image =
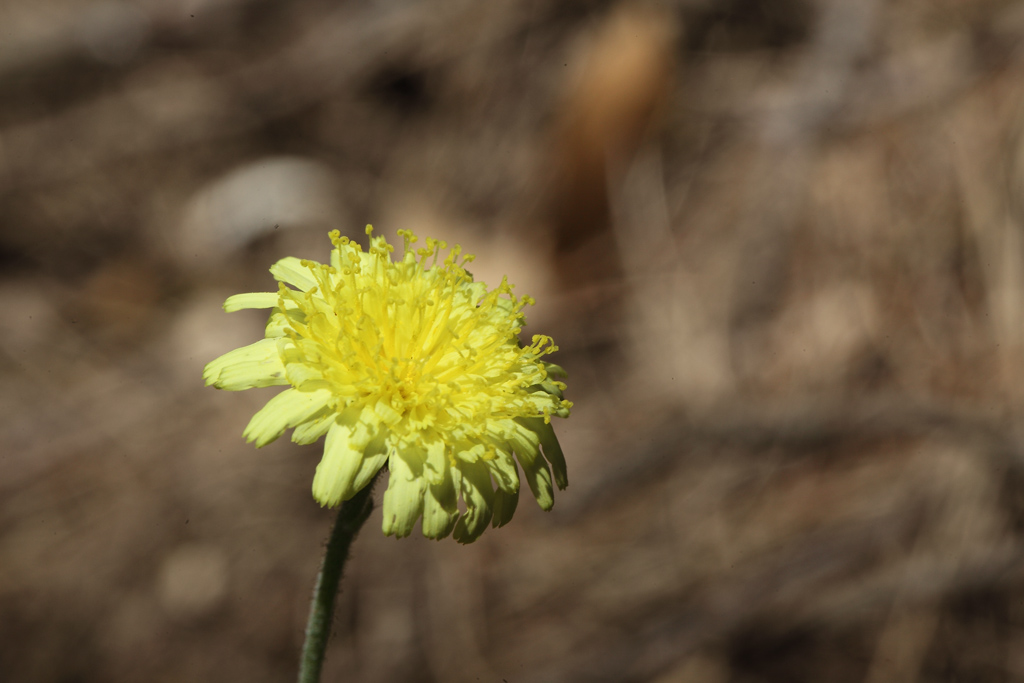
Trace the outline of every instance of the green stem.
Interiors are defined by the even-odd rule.
[[[369,516],[373,507],[372,492],[377,476],[373,480],[340,507],[327,547],[322,566],[318,575],[307,625],[300,663],[298,683],[319,683],[326,648],[332,625],[334,604],[349,549],[364,522]]]

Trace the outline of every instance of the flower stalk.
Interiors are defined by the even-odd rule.
[[[333,621],[334,605],[350,546],[373,509],[372,490],[377,476],[370,483],[341,505],[327,546],[321,569],[317,577],[300,660],[299,683],[319,683],[327,644]]]

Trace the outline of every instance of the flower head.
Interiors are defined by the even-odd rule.
[[[228,390],[291,384],[254,415],[243,435],[261,448],[292,428],[295,443],[311,443],[326,435],[324,454],[313,479],[313,496],[321,505],[336,506],[367,485],[386,463],[390,474],[383,505],[383,530],[387,535],[407,536],[421,516],[423,535],[440,540],[453,532],[457,541],[471,543],[491,524],[496,527],[509,522],[517,505],[520,481],[518,463],[537,502],[545,511],[553,506],[552,478],[560,489],[567,485],[565,460],[550,422],[552,416],[568,417],[571,403],[563,399],[563,369],[542,359],[558,349],[547,336],[534,336],[530,345],[522,345],[518,338],[531,297],[516,297],[506,279],[490,292],[463,267],[474,258],[457,245],[441,260],[447,243],[427,238],[425,248],[412,249],[417,236],[400,230],[406,248],[401,260],[392,260],[393,247],[382,237],[371,237],[368,252],[333,230],[330,266],[288,256],[269,269],[280,284],[277,292],[232,295],[223,306],[229,312],[250,308],[272,308],[264,339],[228,353],[205,366],[205,384]]]

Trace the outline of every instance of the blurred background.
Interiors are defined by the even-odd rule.
[[[526,332],[553,335],[576,408],[556,426],[569,462],[570,485],[547,515],[525,498],[512,524],[470,545],[382,537],[378,509],[352,549],[324,680],[439,682],[655,681],[661,683],[1024,681],[1024,4],[1005,0],[686,0],[656,2],[560,0],[4,0],[0,6],[0,679],[7,681],[293,681],[309,597],[333,514],[313,502],[309,485],[322,448],[279,442],[257,452],[240,433],[272,389],[230,394],[201,387],[205,362],[262,336],[262,312],[222,313],[226,295],[273,288],[267,267],[285,254],[325,260],[330,228],[362,240],[365,223],[390,236],[400,227],[462,244],[479,256],[473,272],[493,287],[503,274],[536,299]]]

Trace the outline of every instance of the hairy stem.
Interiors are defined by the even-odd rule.
[[[300,662],[299,683],[319,683],[327,643],[330,635],[333,618],[334,604],[350,547],[363,524],[369,516],[373,507],[372,492],[377,476],[370,483],[341,505],[327,547],[321,569],[318,575],[310,610]]]

